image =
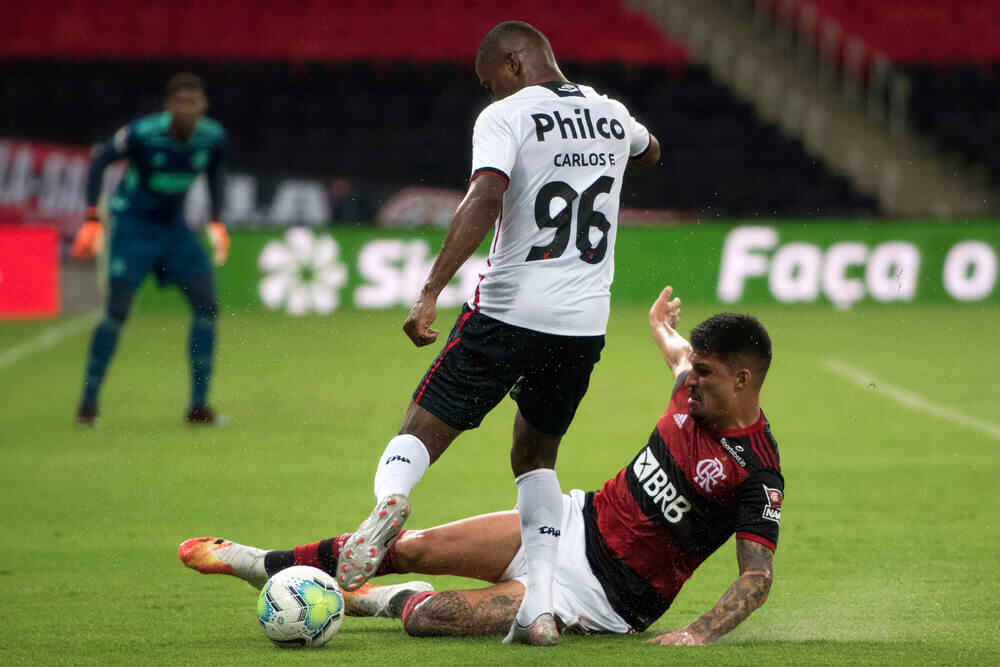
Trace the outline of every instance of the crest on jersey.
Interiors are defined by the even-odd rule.
[[[695,468],[696,475],[694,481],[702,487],[707,492],[711,492],[716,484],[726,478],[722,464],[718,458],[700,460]]]
[[[783,494],[780,489],[770,488],[764,485],[764,489],[767,503],[763,510],[763,518],[773,521],[776,523],[780,522],[781,508],[783,498]]]
[[[688,414],[674,414],[673,418],[678,428],[682,429],[688,417]]]
[[[552,81],[539,84],[547,88],[556,94],[561,97],[586,97],[576,84],[568,82],[561,83],[559,82]]]

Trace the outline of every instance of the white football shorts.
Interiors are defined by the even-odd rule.
[[[582,512],[585,499],[585,492],[575,489],[563,496],[563,514],[554,575],[553,595],[554,611],[566,626],[566,631],[582,631],[588,633],[634,633],[633,629],[613,609],[607,599],[602,586],[591,570],[586,555],[584,522]],[[527,567],[522,544],[499,581],[517,580],[526,585]]]

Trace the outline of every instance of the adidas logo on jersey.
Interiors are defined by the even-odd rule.
[[[678,428],[682,429],[688,417],[688,414],[674,414],[673,418]]]
[[[626,135],[625,128],[618,119],[601,117],[594,121],[589,109],[576,108],[574,112],[575,117],[564,117],[557,111],[553,111],[551,115],[546,113],[530,114],[535,124],[536,138],[539,142],[545,141],[545,135],[558,127],[562,139],[595,139],[599,136],[606,139],[625,139]]]

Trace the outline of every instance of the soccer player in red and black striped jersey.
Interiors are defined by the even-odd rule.
[[[652,335],[677,380],[667,410],[636,457],[595,493],[575,490],[564,496],[554,593],[555,613],[563,629],[624,633],[643,631],[664,613],[694,570],[735,533],[739,576],[712,609],[682,629],[652,639],[656,644],[711,644],[748,617],[769,596],[784,488],[777,446],[759,404],[759,395],[771,358],[771,342],[765,329],[753,316],[730,314],[715,315],[692,329],[690,344],[676,332],[681,303],[667,286],[649,311]],[[526,568],[517,512],[498,512],[426,530],[403,531],[391,547],[377,574],[403,573],[446,574],[482,579],[494,585],[477,590],[432,592],[423,581],[384,587],[368,585],[348,596],[348,610],[358,614],[401,617],[407,633],[419,636],[480,636],[507,632],[525,591]],[[332,571],[351,534],[285,551],[266,551],[216,538],[195,538],[180,545],[183,563],[201,572],[233,574],[258,586],[280,569],[302,563]]]

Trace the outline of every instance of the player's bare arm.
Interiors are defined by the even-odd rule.
[[[713,643],[736,627],[765,602],[770,591],[773,575],[773,552],[765,546],[751,540],[737,539],[737,553],[740,575],[711,611],[681,630],[661,635],[649,641],[653,643],[679,645],[703,645]]]
[[[471,182],[465,197],[460,204],[451,223],[441,250],[432,268],[419,298],[412,308],[404,324],[404,330],[416,346],[420,347],[435,342],[439,332],[430,328],[436,318],[436,306],[438,295],[481,243],[500,215],[506,184],[501,178],[491,174],[481,174]]]
[[[674,289],[670,286],[666,286],[653,304],[649,312],[649,321],[653,338],[662,352],[664,359],[676,377],[691,368],[690,356],[691,346],[675,329],[679,321],[681,302],[677,297],[672,297]]]
[[[649,139],[649,145],[645,152],[640,155],[629,159],[629,166],[638,167],[648,167],[656,165],[659,162],[661,154],[660,145],[656,137],[650,132]]]

